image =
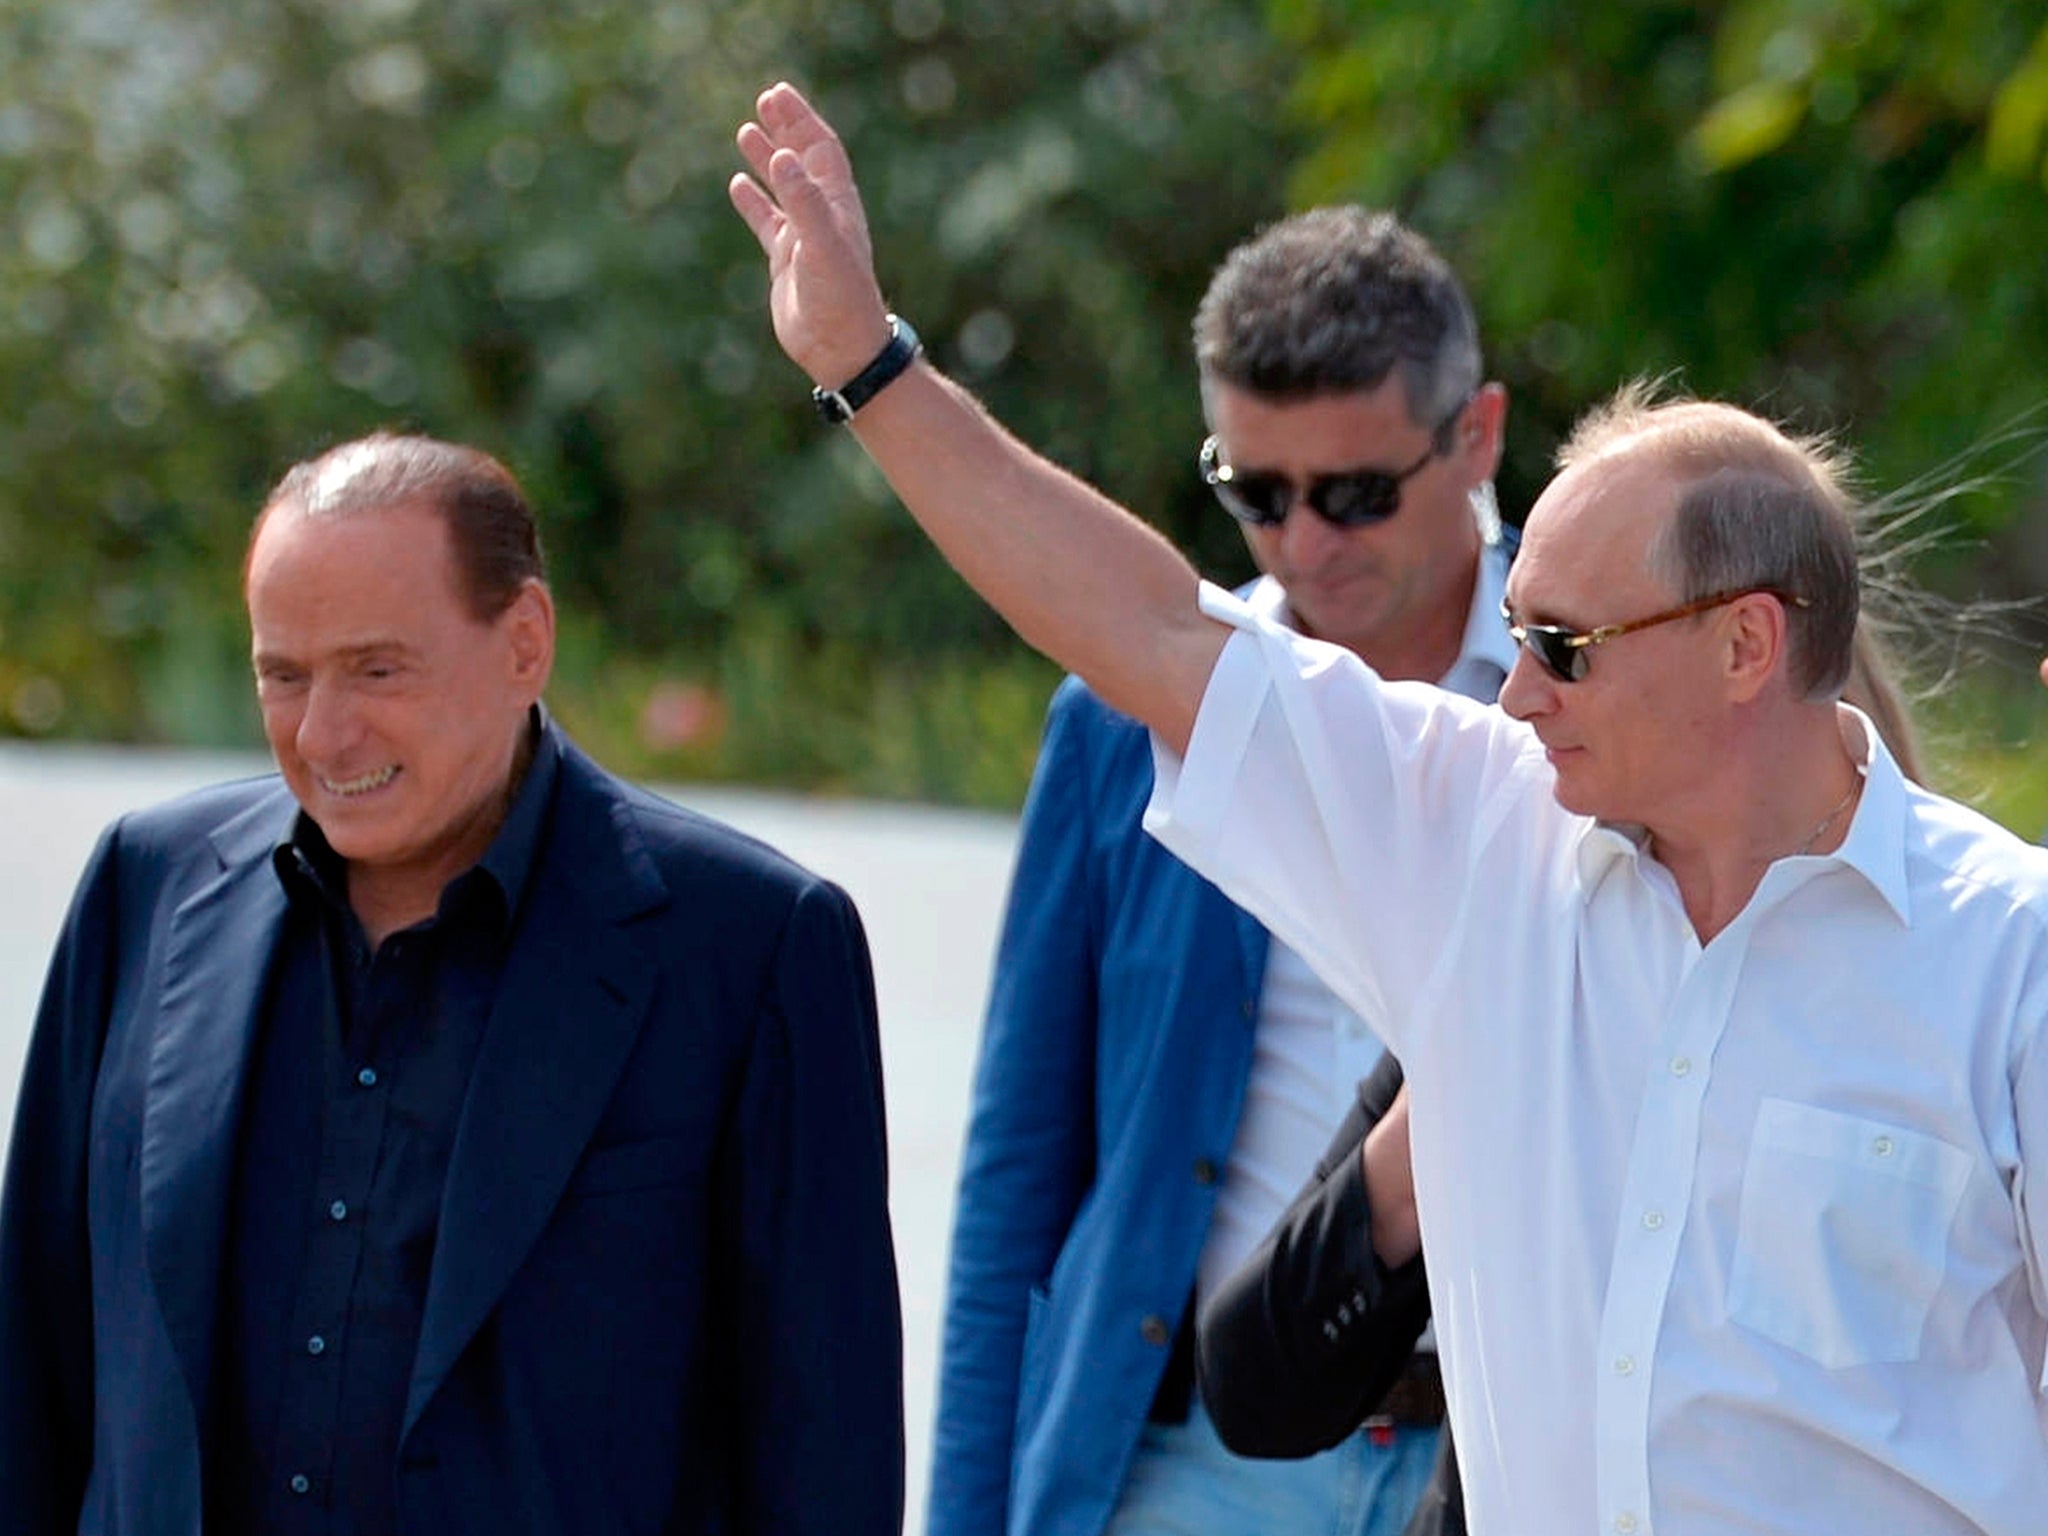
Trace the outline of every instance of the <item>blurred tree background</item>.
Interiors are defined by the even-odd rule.
[[[812,88],[848,138],[871,201],[884,280],[940,358],[1029,441],[1148,514],[1222,580],[1249,568],[1191,468],[1201,430],[1186,325],[1210,269],[1236,239],[1290,207],[1348,197],[1397,207],[1440,243],[1475,291],[1496,371],[1516,392],[1504,502],[1526,507],[1563,426],[1622,377],[1650,371],[1851,437],[1879,488],[1901,485],[2016,424],[2048,427],[2048,26],[2036,0],[1750,0],[1750,4],[1489,0],[852,0],[11,0],[0,29],[0,732],[202,743],[255,740],[235,569],[251,511],[288,462],[369,427],[395,424],[480,443],[512,462],[537,499],[566,621],[556,707],[604,759],[625,770],[1010,805],[1027,776],[1050,675],[942,568],[846,436],[823,430],[768,332],[758,252],[724,200],[733,130],[760,84],[785,73]],[[2029,596],[2048,587],[2041,459],[1991,447],[1972,466],[2005,470],[1942,509],[1957,537],[1928,567],[1934,580]],[[1958,739],[2016,740],[2039,707],[1976,689]],[[2048,817],[2048,775],[2012,815]]]

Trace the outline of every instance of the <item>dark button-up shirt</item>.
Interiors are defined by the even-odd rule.
[[[389,1536],[397,1531],[396,1476],[407,1391],[421,1330],[444,1185],[463,1101],[496,993],[507,945],[553,794],[560,752],[553,729],[536,715],[537,747],[501,829],[479,864],[446,886],[434,916],[371,947],[347,899],[346,867],[303,813],[273,856],[289,909],[250,1066],[224,1271],[207,1530],[235,1536]]]

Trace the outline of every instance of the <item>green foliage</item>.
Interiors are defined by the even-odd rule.
[[[1200,426],[1186,325],[1211,267],[1234,241],[1287,206],[1351,197],[1400,207],[1467,275],[1514,404],[1504,502],[1526,507],[1564,425],[1627,374],[1655,373],[1853,437],[1877,486],[1904,484],[2048,398],[2048,35],[2037,0],[1469,0],[684,0],[17,0],[0,15],[0,730],[220,743],[253,736],[236,570],[250,513],[289,461],[374,425],[400,424],[482,444],[511,461],[536,495],[566,620],[557,707],[625,769],[1014,802],[1051,678],[936,559],[847,436],[822,430],[768,333],[758,253],[725,202],[732,132],[759,84],[786,73],[811,87],[846,133],[872,201],[884,280],[939,357],[1024,437],[1147,514],[1223,580],[1246,574],[1244,550],[1190,470]],[[2040,459],[2011,454],[1992,485],[1951,502],[1991,554],[1946,564],[2020,595],[2048,586]]]
[[[1878,484],[1895,485],[1935,466],[2048,397],[2048,27],[2035,0],[1663,0],[1613,8],[1572,0],[1482,0],[1449,9],[1421,0],[1271,0],[1271,17],[1303,59],[1292,109],[1314,146],[1294,178],[1296,202],[1356,198],[1399,206],[1437,239],[1471,284],[1501,372],[1516,392],[1510,500],[1524,504],[1545,476],[1545,451],[1584,406],[1630,374],[1675,375],[1689,390],[1750,402],[1807,426],[1846,429]],[[2037,470],[1961,504],[1981,533],[1998,533],[2044,500]],[[2035,558],[2006,565],[2014,589],[2041,591],[2048,568]]]
[[[939,357],[1024,432],[1238,574],[1244,562],[1188,468],[1200,431],[1185,325],[1210,266],[1246,228],[1275,213],[1291,144],[1271,129],[1282,75],[1253,0],[665,0],[442,0],[16,0],[0,23],[0,730],[195,740],[247,739],[252,727],[235,571],[250,514],[287,463],[349,434],[392,423],[478,443],[509,459],[535,495],[570,630],[558,693],[564,714],[604,731],[621,765],[1006,801],[1018,796],[1049,678],[941,565],[845,435],[824,431],[768,331],[758,251],[725,202],[733,130],[760,84],[786,73],[814,87],[848,136],[874,203],[882,272]],[[646,723],[691,684],[713,696],[673,730]]]
[[[1983,658],[1947,686],[1919,698],[1916,713],[1930,765],[1931,787],[1968,802],[2030,840],[2048,835],[2048,736],[2039,729],[2045,700],[2030,658]]]

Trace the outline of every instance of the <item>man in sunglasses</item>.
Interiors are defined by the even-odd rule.
[[[1154,732],[1157,781],[1146,825],[1260,918],[1380,1028],[1407,1069],[1414,1175],[1471,1528],[1485,1536],[2039,1532],[2048,1490],[2043,1398],[2048,1301],[2048,854],[1905,780],[1862,714],[1836,702],[1851,662],[1859,599],[1854,513],[1829,455],[1734,407],[1621,399],[1587,424],[1531,514],[1507,592],[1508,619],[1525,638],[1496,710],[1422,684],[1382,681],[1352,653],[1299,636],[1199,578],[1158,534],[1018,443],[933,367],[909,362],[854,422],[859,439],[954,566],[1024,635]],[[824,389],[892,372],[858,191],[836,135],[788,85],[761,95],[731,195],[768,255],[777,339]]]
[[[1193,1387],[1193,1303],[1249,1254],[1303,1182],[1383,1049],[1374,1021],[1341,1003],[1298,956],[1142,832],[1153,767],[1145,729],[1071,679],[1055,699],[1026,816],[983,1043],[956,1212],[928,1527],[933,1536],[1183,1533],[1392,1536],[1405,1528],[1435,1459],[1443,1396],[1433,1348],[1417,1355],[1382,1417],[1308,1460],[1248,1460],[1226,1450]],[[1285,220],[1232,252],[1215,275],[1193,325],[1209,436],[1198,465],[1266,573],[1246,598],[1279,621],[1353,650],[1386,677],[1420,679],[1492,700],[1515,654],[1496,617],[1507,567],[1491,490],[1506,402],[1501,385],[1483,383],[1474,315],[1455,276],[1428,243],[1389,214],[1326,208]]]

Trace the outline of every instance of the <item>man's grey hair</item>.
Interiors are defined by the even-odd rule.
[[[1291,401],[1341,391],[1377,389],[1390,375],[1399,374],[1412,421],[1437,432],[1480,385],[1482,367],[1476,320],[1464,290],[1447,263],[1425,239],[1390,213],[1351,205],[1312,209],[1275,223],[1232,251],[1216,272],[1194,318],[1195,351],[1205,393],[1217,381],[1272,400]]]
[[[1801,698],[1838,698],[1854,661],[1860,602],[1857,514],[1843,455],[1827,440],[1792,436],[1766,419],[1728,404],[1678,399],[1658,401],[1655,385],[1637,380],[1582,418],[1556,456],[1560,472],[1624,450],[1651,452],[1680,479],[1678,508],[1649,544],[1648,568],[1671,585],[1681,601],[1755,587],[1770,587],[1803,598],[1805,606],[1787,605],[1790,677]]]

